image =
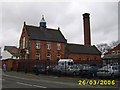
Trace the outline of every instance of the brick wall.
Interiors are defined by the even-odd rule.
[[[86,54],[69,54],[68,58],[70,58],[74,60],[101,60],[101,56],[99,55],[94,55],[90,54],[92,55]]]
[[[61,45],[61,50],[57,50],[57,43],[59,42],[52,42],[42,41],[32,40],[31,45],[31,57],[32,55],[31,59],[35,59],[35,56],[37,53],[40,54],[40,59],[42,60],[46,60],[47,54],[50,54],[51,58],[51,60],[57,60],[57,55],[60,55],[62,59],[63,57],[64,59],[65,47],[64,43],[60,43]],[[40,42],[40,49],[36,49],[35,47],[36,41],[39,42]],[[49,50],[47,50],[47,48],[46,44],[49,43],[51,44],[51,49]]]

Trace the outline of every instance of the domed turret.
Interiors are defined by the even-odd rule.
[[[46,28],[46,22],[44,18],[44,15],[42,15],[42,18],[40,22],[40,27],[42,27]]]

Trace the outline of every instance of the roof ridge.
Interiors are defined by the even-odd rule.
[[[26,26],[30,27],[41,28],[38,26],[30,25],[26,25]],[[55,31],[59,29],[46,28],[47,31],[48,29],[51,30],[55,30]]]
[[[80,44],[72,43],[68,43],[66,44],[73,45],[79,45],[84,46],[86,45]]]

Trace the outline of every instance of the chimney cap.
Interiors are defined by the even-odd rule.
[[[26,23],[24,20],[24,25],[25,27]]]
[[[90,15],[90,13],[85,13],[82,15]]]
[[[89,13],[84,13],[83,16],[83,20],[85,18],[89,18],[90,13],[89,15]]]
[[[60,30],[60,27],[58,27],[58,30]]]

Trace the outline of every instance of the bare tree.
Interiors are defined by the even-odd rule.
[[[111,49],[118,45],[120,43],[117,41],[113,41],[109,44],[105,43],[101,43],[96,45],[98,49],[102,54],[103,55]]]

